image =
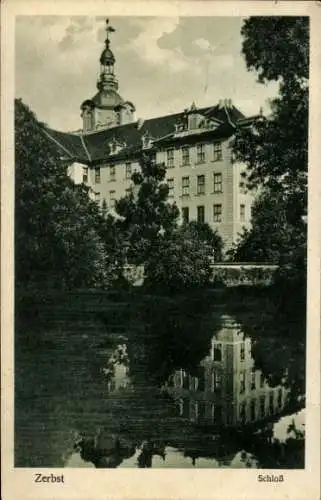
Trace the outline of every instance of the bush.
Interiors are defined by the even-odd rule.
[[[214,284],[220,283],[226,286],[252,285],[255,286],[269,286],[272,282],[275,271],[275,268],[267,267],[246,267],[244,266],[236,268],[237,267],[231,267],[226,266],[222,267],[214,267],[213,269],[212,280]]]
[[[210,283],[210,278],[212,273],[209,258],[204,250],[204,246],[199,241],[191,239],[186,239],[183,230],[179,230],[168,239],[163,238],[159,243],[159,245],[152,254],[145,266],[145,284],[149,286],[163,288],[173,291],[184,290],[194,288],[201,288]]]

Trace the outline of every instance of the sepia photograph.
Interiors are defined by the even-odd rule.
[[[18,468],[50,468],[48,475],[38,473],[36,482],[62,482],[64,477],[53,468],[246,468],[263,469],[260,481],[282,483],[284,469],[305,469],[307,218],[310,17],[306,16],[191,17],[107,16],[17,16],[15,24],[15,62],[14,145],[15,150],[14,307],[14,466]]]
[[[249,1],[116,1],[6,0],[1,6],[1,234],[2,492],[4,500],[231,500],[318,500],[320,492],[320,341],[321,185],[320,168],[321,72],[319,40],[321,13],[319,2]]]

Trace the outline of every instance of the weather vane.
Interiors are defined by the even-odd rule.
[[[109,20],[107,17],[106,21],[106,25],[107,41],[109,38],[109,33],[115,32],[116,31],[115,28],[114,28],[109,24]]]

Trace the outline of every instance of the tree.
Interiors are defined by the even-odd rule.
[[[217,231],[213,231],[208,223],[203,223],[196,221],[192,221],[184,225],[184,232],[188,238],[192,238],[196,240],[204,246],[204,250],[215,260],[218,261],[222,259],[223,242],[221,237]]]
[[[109,268],[103,243],[97,231],[100,218],[98,207],[88,196],[88,189],[83,185],[76,186],[67,176],[66,169],[55,146],[43,132],[42,127],[28,107],[23,104],[21,100],[16,100],[15,105],[15,262],[16,284],[25,287],[31,285],[45,289],[53,287],[71,288],[87,286],[101,286],[108,283],[112,269]]]
[[[306,241],[306,224],[299,216],[296,220],[296,224],[289,224],[289,218],[287,200],[283,197],[283,193],[275,190],[266,189],[258,196],[253,205],[252,210],[252,224],[251,229],[244,229],[235,245],[229,253],[231,260],[241,262],[262,262],[279,263],[290,260],[294,253],[299,248],[305,247]]]
[[[182,227],[171,234],[169,238],[165,236],[161,236],[158,243],[158,247],[153,249],[147,262],[145,268],[146,284],[154,288],[157,287],[173,291],[202,288],[209,283],[212,273],[209,253],[205,246],[200,240],[196,239],[194,235],[184,227]]]
[[[251,127],[241,128],[237,131],[233,147],[236,158],[246,164],[248,173],[246,180],[249,188],[261,186],[282,191],[288,205],[287,213],[294,224],[306,213],[307,191],[308,134],[308,98],[309,54],[309,17],[274,17],[253,17],[246,20],[242,28],[243,44],[242,50],[248,69],[258,71],[258,82],[264,83],[274,80],[279,81],[279,96],[271,102],[271,116],[267,118],[262,117],[254,122]],[[295,220],[291,210],[296,205]]]
[[[134,186],[130,194],[116,202],[116,210],[120,218],[117,224],[123,239],[123,244],[128,248],[127,257],[129,262],[136,264],[144,264],[149,258],[151,254],[158,246],[162,238],[168,238],[177,226],[177,221],[179,213],[177,206],[168,202],[168,187],[165,181],[166,169],[164,165],[160,165],[155,163],[151,156],[143,152],[140,159],[140,171],[133,174],[132,179]]]
[[[274,80],[279,81],[279,95],[271,103],[271,115],[266,118],[262,116],[252,122],[251,126],[238,128],[233,145],[233,149],[236,159],[246,164],[247,168],[245,179],[248,188],[263,190],[254,207],[252,229],[245,231],[233,256],[248,260],[270,260],[283,263],[290,262],[299,245],[304,254],[306,247],[306,226],[304,221],[307,211],[308,122],[309,31],[309,19],[305,17],[253,17],[245,20],[242,28],[243,44],[242,50],[248,69],[257,71],[259,82],[264,83]]]

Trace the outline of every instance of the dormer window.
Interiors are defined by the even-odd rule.
[[[122,143],[118,141],[114,138],[109,144],[110,154],[117,154],[127,145],[124,143]]]
[[[147,131],[142,137],[142,147],[143,149],[147,149],[151,147],[152,145],[152,138]]]
[[[111,154],[115,154],[116,152],[117,146],[117,142],[114,140],[113,139],[109,145],[110,152]]]
[[[197,128],[197,115],[193,113],[189,117],[189,129],[192,129],[193,130]]]
[[[175,133],[185,132],[183,131],[186,130],[186,118],[185,116],[181,118],[180,118],[176,124],[175,122]]]

